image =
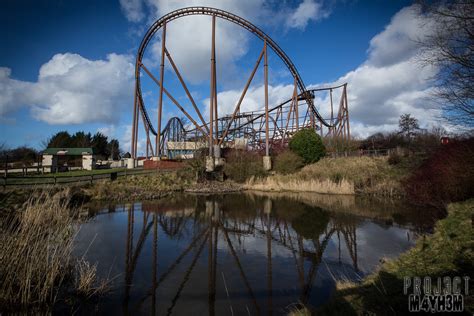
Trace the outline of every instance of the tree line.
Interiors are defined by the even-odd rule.
[[[16,162],[22,165],[29,165],[40,160],[42,151],[47,148],[92,148],[95,154],[107,159],[111,158],[115,160],[120,159],[121,155],[120,145],[118,139],[111,139],[99,132],[93,134],[80,131],[70,135],[68,131],[60,131],[53,135],[47,140],[42,142],[42,150],[38,150],[34,148],[26,146],[21,146],[14,148],[9,148],[4,144],[0,144],[0,161],[3,165],[6,162]]]
[[[77,132],[71,135],[66,131],[60,131],[52,136],[46,143],[45,147],[50,148],[93,148],[94,154],[102,156],[105,158],[111,158],[115,160],[120,159],[120,152],[119,141],[116,139],[107,140],[109,138],[100,132],[98,132],[93,135],[90,133],[86,133],[82,131]]]

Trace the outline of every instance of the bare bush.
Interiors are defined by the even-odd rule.
[[[282,174],[287,174],[295,172],[302,168],[304,166],[304,162],[302,158],[296,154],[289,150],[284,150],[274,157],[274,170]]]
[[[257,153],[238,150],[233,150],[226,153],[226,163],[224,167],[224,173],[231,179],[237,182],[243,182],[253,176],[256,177],[262,177],[267,174],[263,168],[263,164],[262,157]]]

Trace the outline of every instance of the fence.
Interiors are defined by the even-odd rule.
[[[389,156],[392,152],[396,152],[399,153],[399,150],[395,149],[382,149],[368,150],[364,150],[360,149],[362,150],[351,151],[329,152],[326,155],[333,158],[340,157],[356,157],[365,156],[372,157]]]
[[[86,183],[93,183],[97,181],[106,180],[112,181],[120,177],[123,177],[135,175],[142,175],[167,172],[171,170],[157,170],[159,169],[151,170],[140,169],[128,170],[126,169],[118,172],[113,172],[101,174],[79,175],[63,176],[54,174],[45,176],[34,176],[2,177],[2,184],[3,188],[10,186],[27,186],[50,185],[62,185]]]

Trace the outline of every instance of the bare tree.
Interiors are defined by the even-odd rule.
[[[399,133],[409,138],[415,136],[416,132],[419,128],[418,120],[410,115],[411,114],[404,114],[400,116],[399,123]]]
[[[424,64],[438,66],[438,72],[435,78],[436,93],[435,93],[436,101],[440,103],[443,111],[443,116],[452,123],[469,127],[474,126],[474,18],[474,0],[458,0],[446,1],[438,0],[433,2],[429,1],[422,3],[428,15],[434,21],[432,34],[422,41],[423,54],[421,54]]]

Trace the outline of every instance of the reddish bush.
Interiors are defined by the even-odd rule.
[[[474,138],[470,138],[463,140],[455,141],[449,144],[442,146],[431,155],[405,182],[405,187],[408,197],[415,203],[439,206],[443,206],[450,202],[459,201],[474,197]]]
[[[249,151],[241,150],[229,149],[223,152],[223,156],[226,160],[226,164],[224,166],[224,172],[226,176],[233,180],[237,182],[244,182],[252,176],[259,177],[266,175],[263,165],[262,156],[256,151]]]

